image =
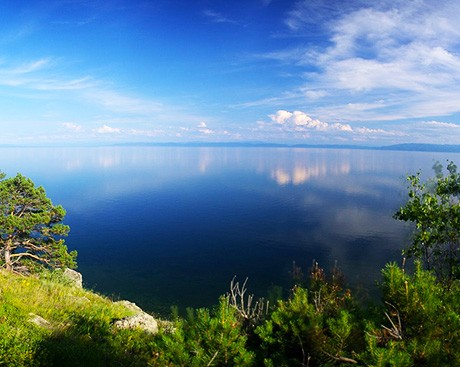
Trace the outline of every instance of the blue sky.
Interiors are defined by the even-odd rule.
[[[268,142],[287,143],[385,145],[397,143],[416,143],[460,144],[460,1],[401,0],[365,1],[306,0],[302,1],[270,0],[221,1],[217,0],[61,0],[1,1],[0,6],[0,144],[42,145],[83,144],[107,144],[123,142]]]

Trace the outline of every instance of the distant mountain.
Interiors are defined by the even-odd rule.
[[[115,146],[151,146],[174,147],[289,147],[290,145],[279,143],[252,142],[251,142],[246,142],[153,142],[142,142],[122,143],[112,144]]]
[[[453,145],[431,144],[424,144],[409,143],[405,144],[400,144],[387,146],[379,148],[382,150],[388,150],[409,151],[435,152],[447,152],[460,153],[460,145]]]
[[[246,147],[279,148],[297,148],[320,149],[378,150],[433,152],[437,152],[460,153],[460,145],[427,144],[409,143],[384,146],[379,146],[349,145],[343,144],[339,145],[329,144],[294,144],[251,141],[245,142],[159,142],[134,142],[126,143],[104,144],[100,145],[96,144],[92,145],[74,145],[80,147],[103,146],[121,146],[152,147],[156,146],[161,147],[231,147],[242,148]],[[0,144],[0,148],[11,148],[34,147],[25,145],[21,146],[17,145],[10,145]]]
[[[423,144],[412,143],[400,144],[378,147],[372,146],[350,145],[343,145],[323,144],[319,145],[311,144],[294,144],[278,143],[256,142],[185,142],[183,143],[129,143],[115,144],[118,146],[167,146],[190,147],[253,147],[296,148],[327,149],[350,149],[373,150],[415,151],[428,152],[449,152],[460,153],[460,145]]]

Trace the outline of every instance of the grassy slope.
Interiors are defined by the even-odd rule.
[[[0,366],[87,366],[112,365],[129,366],[144,365],[146,356],[142,354],[141,345],[145,345],[149,337],[140,331],[120,330],[112,326],[113,321],[130,315],[131,311],[120,305],[90,291],[74,287],[66,283],[61,277],[50,274],[44,277],[24,277],[10,274],[0,269]],[[46,320],[41,326],[31,321],[36,315]]]

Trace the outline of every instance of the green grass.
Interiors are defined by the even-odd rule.
[[[130,311],[121,304],[87,290],[73,287],[57,273],[44,273],[40,276],[23,277],[0,270],[0,366],[28,367],[45,366],[87,367],[110,366],[191,367],[217,366],[262,367],[307,365],[311,367],[356,365],[381,367],[438,366],[460,366],[460,281],[451,282],[448,287],[438,281],[432,273],[422,269],[420,263],[416,263],[413,275],[394,264],[388,264],[382,272],[382,303],[363,308],[343,286],[340,273],[334,271],[332,277],[326,277],[324,271],[318,267],[312,269],[310,287],[296,286],[288,299],[280,300],[262,317],[248,320],[240,308],[231,303],[229,297],[221,297],[217,306],[195,310],[189,309],[184,319],[176,315],[173,323],[164,322],[158,334],[154,335],[138,330],[122,330],[113,325],[114,321],[130,315]],[[42,317],[42,326],[30,321],[38,316]]]
[[[131,315],[130,311],[123,306],[90,291],[73,287],[58,275],[32,276],[26,277],[16,275],[0,270],[0,366],[104,366],[108,365],[125,366],[143,366],[148,358],[147,347],[150,336],[138,330],[120,330],[112,325],[115,320]],[[35,316],[39,316],[48,322],[41,326],[31,321]]]

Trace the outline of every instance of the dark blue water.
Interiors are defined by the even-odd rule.
[[[264,148],[109,147],[104,148],[1,148],[0,168],[10,176],[19,171],[44,187],[55,204],[62,204],[67,211],[65,223],[72,227],[67,241],[68,247],[79,251],[78,263],[87,287],[118,298],[129,299],[151,311],[168,312],[170,305],[199,307],[215,304],[219,296],[227,292],[230,280],[236,275],[242,281],[249,276],[249,290],[263,297],[275,285],[289,289],[291,283],[290,271],[294,260],[306,273],[314,258],[327,269],[337,261],[351,285],[371,288],[385,263],[389,261],[401,261],[401,248],[410,241],[411,228],[392,219],[392,214],[404,203],[406,196],[405,175],[421,169],[429,176],[434,161],[460,160],[458,154],[400,152],[361,150],[344,150]]]

